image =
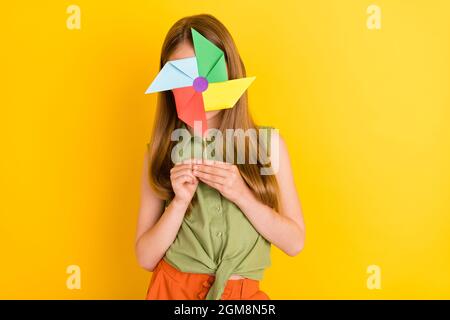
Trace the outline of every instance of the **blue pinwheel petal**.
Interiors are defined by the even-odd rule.
[[[146,94],[163,91],[190,86],[193,84],[193,80],[198,76],[198,73],[196,57],[188,58],[170,61],[165,64],[149,87],[145,92]]]

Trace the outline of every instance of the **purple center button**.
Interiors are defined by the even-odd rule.
[[[196,92],[204,92],[208,87],[208,82],[206,78],[202,77],[196,77],[198,78],[194,79],[193,86]]]

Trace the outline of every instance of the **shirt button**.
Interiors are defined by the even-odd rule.
[[[221,211],[221,207],[222,206],[218,205],[216,207],[217,212],[220,213]]]
[[[223,236],[222,235],[222,232],[218,232],[217,235],[219,237]]]

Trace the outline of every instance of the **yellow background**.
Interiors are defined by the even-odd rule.
[[[92,1],[70,1],[9,2],[2,5],[0,60],[1,64],[0,171],[0,298],[98,298],[144,298],[150,275],[139,268],[134,256],[134,235],[139,202],[139,182],[144,152],[154,114],[155,96],[143,95],[157,71],[160,50],[164,36],[173,22],[186,15],[205,12],[216,15],[231,30],[250,75],[258,76],[249,91],[252,112],[259,123],[277,126],[288,145],[307,227],[306,248],[294,259],[273,248],[273,265],[266,273],[261,287],[274,299],[353,298],[450,298],[450,25],[448,1],[375,1],[382,11],[382,30],[369,30],[366,26],[368,1],[359,0],[335,1]],[[66,267],[72,264],[81,266],[81,290],[67,290],[66,285]],[[66,9],[71,3],[81,7],[81,30],[68,30]],[[367,290],[367,266],[380,265],[382,284],[381,290]]]

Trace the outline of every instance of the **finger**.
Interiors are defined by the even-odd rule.
[[[195,178],[195,176],[192,171],[192,170],[188,168],[188,169],[179,170],[171,174],[171,179],[175,179],[180,176],[185,175],[189,176],[193,178]]]
[[[189,183],[194,184],[196,181],[195,177],[190,176],[186,175],[181,175],[174,179],[173,182],[174,184],[178,184]]]
[[[171,175],[172,174],[176,172],[179,172],[180,170],[191,169],[192,169],[192,164],[178,164],[174,166],[170,171]]]
[[[231,169],[233,165],[229,163],[220,161],[204,159],[200,164],[202,164],[206,166],[211,166],[221,168],[225,170],[227,170]]]
[[[193,171],[196,171],[206,173],[213,175],[224,177],[226,177],[229,175],[229,171],[219,167],[213,166],[204,165],[200,164],[194,164],[193,167]]]
[[[224,184],[227,178],[219,176],[206,173],[198,171],[193,171],[194,176],[195,176],[200,179],[205,180],[216,183],[220,184]]]
[[[192,163],[178,163],[174,165],[172,169],[174,169],[179,168],[192,166]]]
[[[201,178],[199,178],[200,180],[201,181],[206,184],[215,189],[220,191],[222,189],[223,185],[219,183],[209,180]]]

